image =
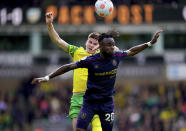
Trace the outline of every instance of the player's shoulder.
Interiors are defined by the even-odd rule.
[[[68,44],[68,48],[71,49],[82,50],[86,50],[81,46],[77,46],[72,44]]]
[[[126,51],[118,50],[119,51],[115,51],[114,55],[117,56],[126,56],[127,54],[127,52]]]
[[[86,49],[85,51],[84,47],[81,46],[77,48],[76,52],[79,54],[85,54],[86,53]]]
[[[85,51],[84,47],[80,46],[79,48],[78,46],[78,50]]]
[[[100,57],[100,53],[98,53],[91,55],[90,58],[99,58]]]
[[[100,55],[101,54],[98,53],[94,54],[90,56],[83,57],[81,60],[86,60],[84,59],[89,60],[95,60],[100,59]]]
[[[114,54],[122,54],[124,52],[120,50],[117,50],[117,52],[116,50]]]

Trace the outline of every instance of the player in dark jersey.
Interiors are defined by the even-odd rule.
[[[113,36],[110,34],[105,33],[101,34],[98,40],[100,48],[100,53],[84,58],[79,61],[68,64],[65,65],[61,67],[54,72],[44,77],[39,78],[35,78],[32,82],[33,84],[42,82],[47,81],[52,78],[59,75],[63,74],[68,71],[78,68],[88,68],[88,74],[87,89],[85,93],[84,98],[83,105],[79,114],[77,124],[77,131],[86,131],[87,128],[94,115],[94,114],[98,114],[100,117],[102,127],[103,131],[111,131],[113,126],[114,115],[113,96],[113,90],[116,77],[116,74],[118,66],[121,60],[127,56],[132,56],[140,52],[150,46],[151,46],[156,43],[160,33],[163,30],[159,30],[155,35],[150,42],[135,46],[126,51],[114,51],[115,42]]]

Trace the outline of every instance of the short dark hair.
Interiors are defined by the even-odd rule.
[[[115,30],[111,30],[111,31],[106,32],[108,33],[100,33],[98,41],[99,43],[100,44],[104,38],[112,38],[119,37],[119,32]]]
[[[98,40],[100,35],[101,34],[97,32],[93,32],[89,34],[88,38],[92,38]]]

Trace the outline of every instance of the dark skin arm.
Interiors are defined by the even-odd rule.
[[[145,44],[141,44],[133,47],[126,51],[127,52],[127,56],[133,56],[147,48],[148,48],[148,47],[147,43],[143,43]],[[157,32],[156,33],[150,42],[152,45],[156,43],[158,39],[160,34],[163,30],[160,30]]]
[[[59,68],[55,71],[51,73],[48,75],[49,79],[51,79],[55,77],[65,73],[69,71],[77,68],[77,66],[75,62],[72,63],[68,64],[66,64],[64,65]],[[39,78],[35,78],[32,80],[32,84],[36,84],[41,82],[45,82],[49,80],[45,80],[47,79],[45,77],[41,77]]]

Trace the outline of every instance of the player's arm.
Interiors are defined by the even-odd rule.
[[[67,64],[64,65],[59,68],[55,71],[44,77],[36,78],[35,77],[32,81],[32,84],[36,84],[42,82],[46,82],[55,77],[65,73],[71,70],[78,68],[76,63],[74,61],[73,63]]]
[[[160,30],[157,32],[156,33],[150,42],[149,42],[135,46],[126,51],[127,52],[127,56],[133,56],[138,53],[151,46],[156,43],[158,39],[160,34],[163,30]]]
[[[47,12],[46,15],[46,22],[48,30],[49,35],[51,40],[62,49],[66,52],[67,52],[68,47],[68,43],[66,42],[62,39],[60,37],[56,31],[55,30],[53,24],[53,16],[52,12]]]

